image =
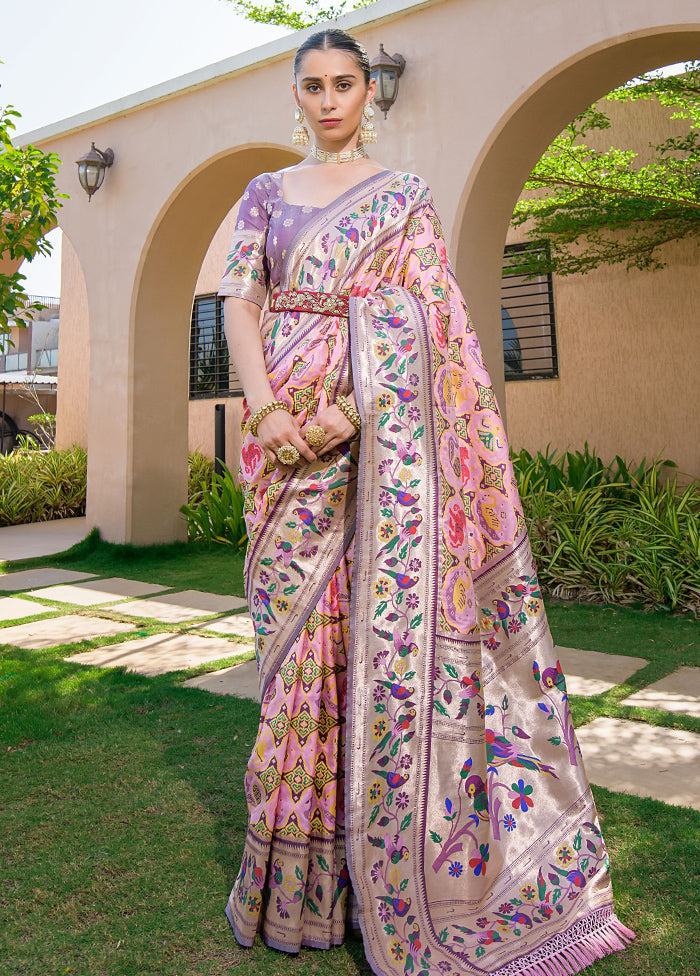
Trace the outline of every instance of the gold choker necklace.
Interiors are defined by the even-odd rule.
[[[359,160],[369,156],[363,144],[359,144],[356,149],[339,152],[327,152],[320,149],[314,144],[311,148],[310,153],[313,157],[322,162],[339,163],[337,164]]]

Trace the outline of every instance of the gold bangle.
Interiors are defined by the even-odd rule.
[[[361,429],[361,418],[359,413],[349,402],[343,395],[338,395],[335,402],[341,411],[353,425],[358,433]]]
[[[291,414],[290,406],[284,402],[273,400],[264,405],[251,415],[248,424],[250,432],[253,436],[257,436],[258,426],[262,419],[275,410],[282,409]]]

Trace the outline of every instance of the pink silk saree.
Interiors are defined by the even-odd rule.
[[[468,312],[447,260],[443,235],[426,184],[413,175],[387,171],[361,183],[326,208],[310,208],[293,240],[283,241],[286,211],[278,173],[254,179],[246,192],[220,293],[263,304],[270,289],[351,294],[349,318],[311,313],[265,311],[260,324],[271,387],[302,422],[353,387],[363,421],[362,436],[333,455],[288,473],[266,463],[254,437],[243,439],[241,471],[248,519],[247,594],[255,625],[262,708],[258,738],[245,777],[250,816],[243,861],[225,911],[240,943],[250,946],[258,930],[269,945],[290,951],[342,942],[347,924],[359,923],[369,964],[381,976],[473,973],[506,976],[573,974],[634,937],[615,917],[606,852],[570,716],[565,681],[550,637],[499,413]]]

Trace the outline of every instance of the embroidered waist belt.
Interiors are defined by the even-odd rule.
[[[307,290],[292,290],[280,292],[273,298],[270,307],[272,311],[300,311],[349,318],[349,296],[345,294],[331,294]]]

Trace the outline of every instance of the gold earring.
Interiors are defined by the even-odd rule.
[[[298,105],[295,110],[295,119],[297,125],[292,134],[292,141],[294,146],[309,146],[309,134],[307,128],[303,125],[304,119],[303,109]]]
[[[372,120],[375,113],[370,102],[363,109],[359,141],[364,144],[377,143],[377,132]]]

